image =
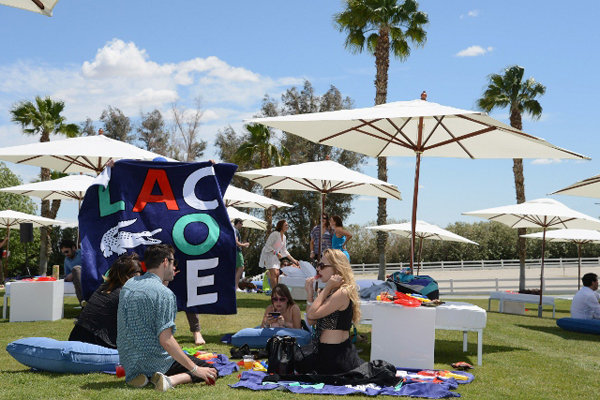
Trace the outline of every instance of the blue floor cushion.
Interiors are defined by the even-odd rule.
[[[557,325],[563,329],[570,331],[600,335],[600,320],[590,319],[561,318],[556,321]]]
[[[42,337],[30,337],[17,340],[7,345],[6,351],[19,362],[29,367],[51,372],[62,373],[85,373],[107,371],[115,371],[116,365],[120,362],[117,349],[111,349],[92,344],[74,341],[58,341],[54,339]]]
[[[288,335],[296,338],[297,343],[301,346],[308,344],[310,342],[311,336],[310,332],[302,329],[295,329],[276,327],[278,328],[246,328],[241,330],[232,336],[231,341],[231,345],[238,347],[246,344],[251,348],[258,349],[265,348],[268,340],[273,336],[277,335],[282,336]]]

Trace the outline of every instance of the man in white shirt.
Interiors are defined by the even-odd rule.
[[[571,317],[578,319],[596,319],[600,320],[600,295],[595,291],[599,288],[598,276],[593,273],[587,273],[582,278],[583,287],[577,292],[572,301],[571,310]]]

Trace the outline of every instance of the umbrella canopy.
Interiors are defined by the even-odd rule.
[[[231,222],[235,219],[238,218],[243,220],[243,227],[262,230],[266,230],[266,221],[260,219],[256,217],[246,213],[240,211],[233,207],[227,207],[227,211]]]
[[[42,14],[51,17],[53,9],[58,1],[59,0],[0,0],[0,4],[22,9]]]
[[[584,197],[596,198],[600,198],[600,175],[597,175],[575,183],[563,189],[551,193],[551,195],[557,194],[562,195],[568,195]]]
[[[463,110],[425,101],[426,93],[421,100],[393,102],[368,108],[327,112],[252,119],[246,122],[258,123],[277,128],[302,137],[314,142],[342,148],[375,157],[386,156],[416,156],[415,182],[413,192],[412,231],[416,231],[420,160],[425,157],[492,158],[562,158],[587,159],[589,158],[555,146],[542,139],[527,134],[477,111]],[[411,270],[414,256],[415,235],[411,239]]]
[[[5,192],[26,195],[40,198],[43,200],[68,199],[82,201],[86,191],[95,178],[87,175],[71,175],[65,177],[53,180],[39,182],[4,188],[0,189],[0,192]]]
[[[467,243],[478,245],[479,244],[454,233],[423,221],[417,221],[416,224],[415,236],[419,239],[419,259],[417,263],[419,267],[416,275],[418,275],[421,262],[422,244],[423,239],[449,241]],[[401,224],[392,224],[375,226],[366,228],[372,230],[383,231],[396,234],[406,238],[412,238],[412,223],[403,223]]]
[[[292,205],[269,198],[246,190],[234,187],[230,185],[227,189],[223,198],[227,207],[233,206],[237,207],[256,208],[262,208],[264,209],[272,207],[292,207]]]
[[[52,169],[66,173],[81,172],[91,172],[100,173],[104,168],[107,162],[111,160],[127,159],[150,160],[163,156],[121,141],[115,140],[102,135],[96,136],[87,136],[47,142],[40,142],[24,145],[0,148],[0,160]],[[166,159],[170,161],[177,161],[172,159]]]
[[[18,229],[20,223],[32,223],[34,227],[39,227],[53,225],[59,225],[65,222],[52,219],[30,214],[9,210],[0,211],[0,226],[9,229]]]
[[[321,193],[321,212],[324,213],[324,198],[327,193],[334,193],[353,194],[396,199],[401,200],[400,192],[396,186],[349,169],[340,164],[330,160],[311,162],[295,165],[276,167],[258,170],[240,172],[236,173],[260,184],[266,189],[314,191]],[[323,234],[323,228],[321,223],[321,238]],[[322,246],[322,240],[319,240],[319,247]],[[322,254],[320,247],[318,256]]]
[[[600,232],[596,230],[574,229],[561,229],[559,230],[547,231],[545,237],[546,241],[561,242],[568,242],[576,244],[578,248],[578,289],[580,289],[581,279],[581,245],[588,243],[600,244]],[[543,232],[521,235],[521,237],[539,239],[543,239]]]
[[[546,230],[550,228],[581,229],[600,229],[600,220],[594,218],[571,209],[556,200],[550,199],[536,199],[519,204],[487,209],[476,211],[463,213],[463,215],[471,215],[503,223],[513,228],[542,228],[542,248],[540,286],[540,301],[538,311],[538,316],[542,316],[542,301],[543,285],[545,244]]]

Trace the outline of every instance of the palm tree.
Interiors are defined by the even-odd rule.
[[[249,133],[249,140],[241,145],[235,153],[233,157],[233,161],[239,164],[245,164],[253,161],[256,168],[264,169],[273,166],[279,166],[287,164],[290,159],[290,154],[286,147],[279,149],[271,143],[272,131],[264,125],[258,124],[245,125]],[[272,210],[269,208],[265,210],[265,219],[267,223],[267,230],[266,235],[270,235],[272,224]],[[271,190],[265,189],[263,194],[267,197],[271,198]]]
[[[25,100],[18,103],[10,109],[11,119],[14,123],[20,124],[25,134],[30,135],[40,135],[40,142],[46,142],[50,141],[50,134],[63,134],[69,137],[76,137],[79,133],[79,126],[75,124],[65,124],[66,118],[60,114],[64,111],[65,105],[63,101],[54,101],[48,96],[44,98],[36,95],[35,103]],[[50,240],[51,227],[40,227],[41,239],[39,273],[42,274],[46,272],[48,258],[51,249]],[[54,219],[60,206],[60,200],[54,200],[51,205],[49,200],[43,200],[41,204],[41,216]],[[41,181],[47,181],[51,179],[51,171],[47,168],[41,168]]]
[[[542,112],[541,104],[534,98],[544,95],[547,88],[532,77],[523,82],[524,68],[516,65],[505,68],[504,74],[492,74],[488,76],[489,83],[482,96],[476,103],[477,107],[484,111],[489,112],[497,108],[510,108],[510,126],[522,131],[522,117],[523,113],[530,115],[534,119],[540,119]],[[513,159],[513,170],[515,182],[517,204],[526,202],[522,159]],[[520,236],[527,233],[525,228],[519,228],[518,233],[518,242],[517,246],[520,262],[520,269],[519,286],[521,291],[525,290],[525,274],[526,240]]]
[[[400,4],[398,0],[345,0],[345,11],[334,15],[334,21],[340,32],[347,32],[345,47],[354,53],[362,53],[365,49],[375,57],[376,71],[375,86],[376,90],[375,105],[387,103],[388,70],[389,70],[390,54],[404,62],[409,56],[411,50],[409,41],[418,47],[424,45],[426,41],[426,32],[423,28],[428,22],[427,14],[419,10],[419,3],[414,0],[407,0]],[[378,279],[385,280],[385,250],[388,234],[384,232],[377,232],[377,245],[380,261]],[[377,225],[386,224],[387,215],[386,206],[386,199],[379,198],[378,203]],[[383,157],[378,157],[378,179],[387,181],[387,159]]]

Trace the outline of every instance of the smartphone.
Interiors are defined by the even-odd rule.
[[[270,312],[269,314],[271,318],[277,319],[281,314],[280,312]]]

